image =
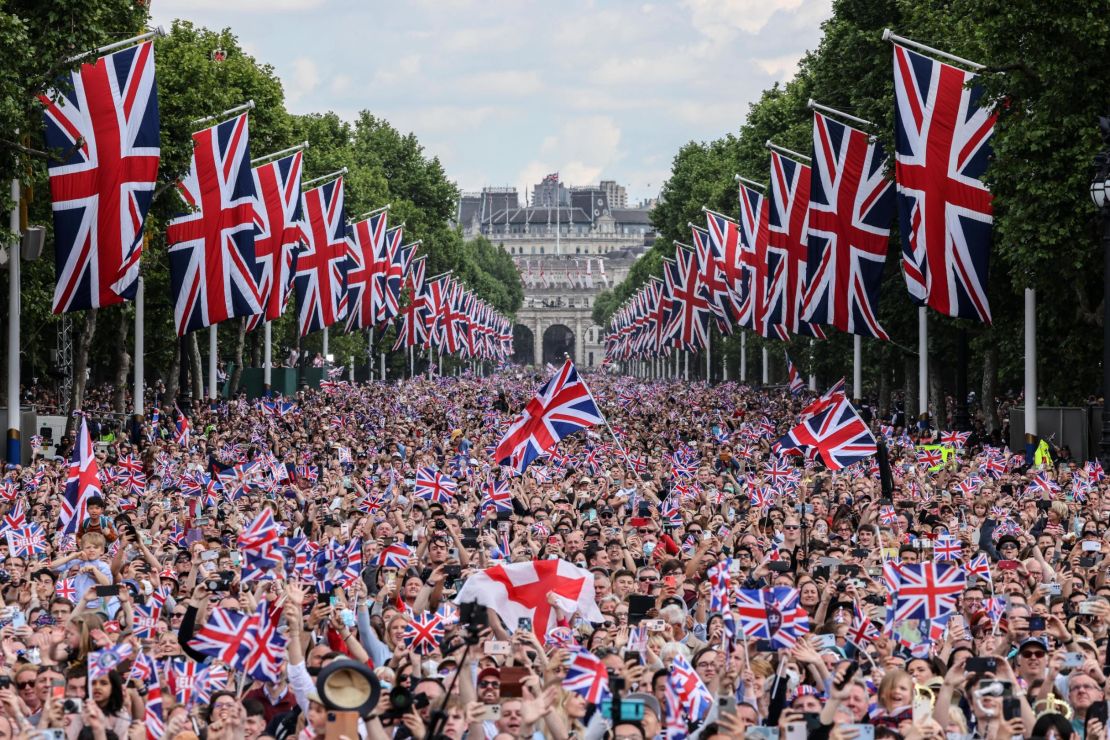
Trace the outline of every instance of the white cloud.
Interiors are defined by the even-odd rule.
[[[324,6],[327,0],[158,0],[152,4],[158,15],[185,15],[191,12],[209,10],[216,10],[225,13],[292,13],[316,10]]]
[[[542,86],[538,72],[532,71],[498,70],[463,77],[450,85],[459,92],[469,96],[527,96],[539,92]]]
[[[311,58],[302,56],[294,59],[290,64],[291,74],[282,76],[284,84],[287,103],[291,106],[295,106],[306,96],[314,92],[319,85],[320,81],[319,69],[315,61]]]
[[[495,118],[502,119],[514,115],[512,110],[493,106],[464,106],[444,105],[442,106],[432,106],[410,110],[401,115],[394,124],[399,126],[405,121],[404,128],[410,128],[420,134],[424,132],[456,132],[479,127]]]
[[[378,69],[374,74],[373,81],[374,86],[386,86],[401,83],[411,83],[415,77],[421,73],[422,65],[421,55],[416,54],[407,54],[390,61],[389,66]]]
[[[729,41],[737,30],[752,34],[761,32],[774,15],[781,11],[792,11],[798,9],[804,0],[683,0],[683,4],[691,13],[690,19],[693,25],[699,32],[718,42]]]
[[[804,51],[799,53],[789,54],[768,58],[758,58],[754,60],[757,66],[769,75],[777,80],[785,80],[791,78],[797,71],[798,65],[801,59],[804,55]]]

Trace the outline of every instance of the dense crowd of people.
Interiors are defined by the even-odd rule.
[[[516,369],[485,377],[424,377],[387,384],[326,383],[324,388],[265,403],[242,398],[162,412],[134,438],[93,445],[96,492],[81,499],[74,515],[65,487],[90,484],[66,449],[40,446],[31,466],[6,468],[0,492],[5,539],[0,539],[0,737],[235,739],[324,737],[330,710],[314,682],[322,668],[347,658],[367,666],[381,682],[380,700],[357,723],[361,737],[538,738],[827,738],[835,740],[1106,737],[1109,493],[1098,464],[1041,464],[971,436],[870,420],[880,454],[836,471],[808,457],[779,455],[775,443],[802,417],[815,396],[727,383],[712,386],[596,374],[584,377],[608,423],[569,436],[520,475],[493,462],[492,451],[543,379]],[[457,596],[475,578],[489,579],[479,607]],[[529,566],[540,580],[538,589],[517,578]]]

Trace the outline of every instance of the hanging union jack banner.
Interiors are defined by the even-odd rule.
[[[771,181],[768,199],[767,300],[767,321],[790,332],[824,339],[824,334],[820,327],[801,321],[802,300],[804,293],[808,252],[806,241],[806,219],[809,201],[811,172],[809,167],[777,151],[771,151]]]
[[[903,270],[909,293],[915,301],[946,315],[992,322],[986,293],[993,222],[991,193],[980,179],[987,168],[996,113],[982,104],[983,88],[968,85],[975,75],[894,44],[895,121],[895,173],[903,257]]]
[[[604,423],[604,419],[584,381],[580,379],[572,361],[568,358],[561,369],[546,383],[528,403],[523,411],[514,421],[496,448],[493,457],[499,464],[511,466],[521,474],[533,460],[552,449],[559,441],[575,432]]]
[[[375,297],[379,288],[379,275],[384,275],[387,267],[387,260],[384,252],[388,212],[382,211],[352,225],[348,229],[348,252],[350,259],[348,263],[347,282],[348,311],[346,328],[349,332],[353,328],[364,329],[375,325]]]
[[[55,90],[39,97],[44,106],[45,142],[56,158],[48,165],[53,213],[57,281],[53,299],[53,312],[60,313],[112,305],[135,298],[145,219],[152,201],[160,160],[159,116],[152,41],[147,41],[81,66]]]
[[[797,425],[776,443],[776,447],[784,453],[803,454],[812,459],[819,455],[829,470],[838,470],[873,455],[877,452],[877,445],[873,435],[846,397],[840,397],[829,408]]]
[[[194,150],[190,172],[177,186],[191,212],[170,221],[167,229],[172,292],[175,297],[175,321],[179,337],[200,328],[213,325],[234,317],[248,316],[262,312],[257,285],[254,239],[255,188],[249,162],[248,117],[245,113],[193,135]]]
[[[255,256],[260,268],[259,294],[265,311],[248,319],[248,330],[252,330],[264,321],[277,320],[287,307],[292,290],[292,280],[295,270],[296,252],[305,237],[302,216],[301,187],[303,164],[303,153],[299,151],[290,155],[252,169],[257,194],[254,219],[257,230],[255,237]]]
[[[770,322],[768,317],[770,305],[768,299],[769,284],[768,260],[769,209],[768,200],[759,190],[742,184],[739,190],[740,220],[738,224],[738,232],[741,245],[742,287],[742,314],[748,320],[741,320],[742,325],[755,331],[764,337],[775,336],[785,340],[788,336],[784,326]]]
[[[667,336],[676,347],[686,349],[695,350],[705,347],[708,342],[709,320],[712,312],[702,290],[703,284],[695,251],[680,246],[675,249],[675,259],[673,263],[665,263],[664,276],[670,290],[673,306],[670,324],[666,329]]]
[[[891,182],[884,176],[885,156],[881,145],[863,132],[814,112],[814,151],[808,219],[808,286],[803,302],[804,320],[834,326],[844,332],[886,340],[888,336],[878,321],[878,300],[894,208],[894,193]]]
[[[303,195],[304,218],[307,222],[306,245],[298,255],[295,277],[297,296],[297,308],[301,337],[329,326],[345,316],[341,306],[345,294],[347,269],[346,218],[344,207],[344,183],[342,177],[310,190]]]

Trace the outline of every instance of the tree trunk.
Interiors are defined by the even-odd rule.
[[[162,407],[168,407],[177,402],[177,395],[180,388],[179,377],[182,362],[181,351],[181,342],[178,340],[174,342],[174,352],[168,376],[165,380],[165,394],[162,403]]]
[[[987,433],[990,434],[1000,428],[997,405],[995,401],[998,375],[998,349],[996,344],[990,342],[986,348],[984,354],[980,404]]]
[[[917,419],[919,414],[918,375],[918,364],[917,357],[913,354],[907,353],[903,355],[905,370],[905,408],[907,420],[907,426],[912,426],[910,420]]]
[[[127,381],[131,365],[131,356],[127,349],[129,331],[132,320],[124,309],[120,305],[118,336],[113,339],[116,343],[115,350],[115,372],[112,402],[113,411],[119,414],[124,414],[127,410],[125,405],[128,387]]]
[[[261,367],[262,361],[262,341],[264,328],[260,327],[250,334],[250,347],[251,367]]]
[[[82,410],[87,380],[88,359],[89,351],[95,331],[98,309],[90,309],[85,311],[83,329],[74,349],[73,380],[69,408],[71,412]],[[75,418],[71,413],[67,421],[66,431],[67,435],[72,435],[75,427]]]
[[[891,368],[889,362],[889,353],[884,346],[879,353],[879,383],[877,400],[880,417],[887,418],[890,413],[891,387]]]
[[[204,386],[203,365],[197,337],[197,332],[193,331],[190,335],[190,342],[189,346],[190,354],[190,363],[192,379],[193,396],[194,400],[204,399]]]
[[[244,349],[246,333],[246,319],[240,318],[239,323],[234,354],[234,361],[235,365],[231,377],[229,386],[230,390],[229,396],[234,396],[239,386],[242,373]]]

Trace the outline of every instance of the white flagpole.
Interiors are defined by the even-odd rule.
[[[813,366],[813,350],[815,341],[812,337],[810,340],[810,374],[808,382],[808,389],[811,391],[817,391],[817,378]]]
[[[272,386],[272,326],[270,321],[264,321],[264,355],[263,359],[264,381],[264,391],[266,396],[269,396]]]
[[[20,335],[21,259],[20,199],[21,191],[19,179],[12,179],[10,193],[13,205],[10,215],[10,240],[8,270],[9,274],[8,287],[7,380],[7,430],[6,451],[8,464],[16,465],[21,463],[20,362]],[[68,399],[63,399],[63,403],[68,403]]]
[[[1024,423],[1025,441],[1028,446],[1032,444],[1038,432],[1037,425],[1037,365],[1036,322],[1036,289],[1026,288],[1024,292],[1024,348],[1025,352],[1024,363]],[[963,402],[962,398],[957,402]]]
[[[858,403],[862,397],[862,338],[859,334],[853,336],[853,400]]]
[[[217,397],[217,325],[214,324],[209,327],[209,369],[209,399],[214,401]]]
[[[135,424],[136,437],[138,437],[145,411],[144,406],[145,369],[144,360],[144,278],[140,275],[137,279],[137,283],[135,299],[134,354],[134,369],[133,412]]]
[[[746,342],[747,332],[742,332],[740,336],[740,381],[743,383],[747,381],[747,365]]]
[[[918,380],[919,390],[919,414],[922,419],[928,421],[928,327],[926,307],[922,306],[918,308],[919,330],[919,376]]]
[[[762,384],[766,386],[769,382],[769,356],[767,347],[765,345],[762,349]]]
[[[706,382],[709,383],[711,379],[711,332],[707,332],[707,342],[705,350],[706,356]]]

